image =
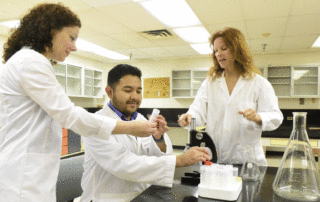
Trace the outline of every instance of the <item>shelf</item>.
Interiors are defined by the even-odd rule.
[[[319,83],[315,82],[305,82],[301,83],[294,83],[294,85],[302,85],[309,84],[316,85]]]
[[[67,76],[67,78],[77,79],[81,80],[81,78],[72,76]]]
[[[190,78],[185,77],[183,78],[173,78],[173,80],[190,80],[192,78],[188,77]]]
[[[291,76],[268,76],[268,78],[291,78]]]

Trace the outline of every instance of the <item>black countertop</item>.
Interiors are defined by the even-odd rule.
[[[196,186],[185,185],[181,184],[179,178],[185,170],[178,170],[175,174],[175,178],[174,183],[172,188],[160,186],[153,185],[136,197],[132,202],[161,202],[165,201],[184,202],[219,202],[223,200],[204,198],[198,196],[198,187]],[[242,190],[236,202],[303,202],[301,201],[296,201],[288,200],[284,198],[280,197],[273,191],[272,186],[278,168],[274,167],[260,167],[262,178],[261,182],[253,182],[243,181]]]

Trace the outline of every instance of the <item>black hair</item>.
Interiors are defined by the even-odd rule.
[[[137,76],[141,80],[142,73],[141,72],[139,68],[126,64],[119,64],[117,65],[109,71],[108,76],[108,83],[107,85],[112,87],[113,89],[118,84],[121,78],[127,75]]]

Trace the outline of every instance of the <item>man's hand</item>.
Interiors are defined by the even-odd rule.
[[[211,160],[208,150],[204,148],[200,147],[193,147],[186,151],[185,153],[178,156],[177,155],[176,162],[176,167],[181,167],[193,165],[201,161]]]
[[[153,121],[157,123],[157,130],[153,135],[155,139],[160,139],[164,134],[166,132],[169,130],[169,126],[168,128],[167,123],[165,119],[162,115],[157,115],[155,121]]]
[[[188,114],[183,114],[179,117],[178,124],[182,127],[183,127],[187,126],[191,124],[191,121],[192,115]]]
[[[256,112],[254,109],[249,108],[244,111],[238,111],[238,113],[243,115],[243,117],[250,121],[253,121],[260,125],[262,124],[262,121],[260,115],[257,113]]]
[[[145,137],[149,136],[153,134],[157,131],[157,125],[156,123],[152,123],[148,121],[144,120],[143,121],[139,120],[135,120],[133,121],[117,121],[117,124],[115,128],[112,132],[114,134],[128,134],[139,137]]]

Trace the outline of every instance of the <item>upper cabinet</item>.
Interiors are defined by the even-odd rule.
[[[102,98],[102,71],[100,70],[91,69],[67,64],[58,64],[53,66],[58,82],[62,85],[66,92],[70,96],[77,97],[81,97]]]
[[[208,69],[206,68],[207,69],[187,70],[176,70],[172,71],[172,97],[175,98],[194,98],[203,81],[205,80]]]
[[[277,66],[275,67],[268,67],[268,77],[267,77],[269,81],[272,85],[274,89],[277,96],[281,98],[315,98],[319,97],[319,84],[318,80],[319,76],[319,70],[318,66],[297,66],[293,67],[289,66]]]

